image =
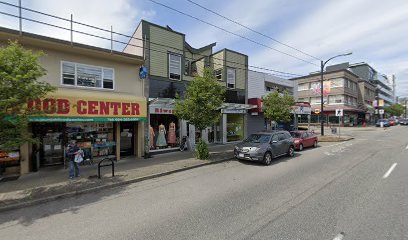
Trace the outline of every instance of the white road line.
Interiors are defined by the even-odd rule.
[[[408,149],[408,145],[407,145],[405,149]]]
[[[391,173],[394,169],[396,167],[397,163],[394,163],[386,173],[384,174],[383,179],[387,178]]]
[[[339,234],[332,240],[342,240],[345,235],[343,232]]]

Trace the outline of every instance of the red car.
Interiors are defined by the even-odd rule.
[[[395,126],[396,124],[395,125],[396,121],[393,119],[389,119],[390,126]]]
[[[290,132],[294,140],[295,149],[301,151],[306,147],[317,147],[318,139],[316,135],[310,132],[306,131],[292,131]]]

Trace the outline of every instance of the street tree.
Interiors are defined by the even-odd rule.
[[[287,91],[280,93],[278,91],[274,91],[263,97],[263,106],[264,116],[271,122],[273,121],[277,123],[280,122],[290,122],[292,113],[291,113],[293,105],[295,104],[294,98],[289,95]]]
[[[393,105],[384,107],[384,111],[391,116],[400,116],[404,113],[405,109],[403,105],[399,104],[395,104]]]
[[[184,99],[177,97],[174,114],[180,119],[184,119],[188,121],[201,131],[219,122],[221,116],[220,109],[221,106],[224,101],[225,88],[220,85],[214,75],[212,69],[206,67],[203,72],[202,76],[195,76],[193,80],[188,84]],[[207,143],[201,139],[196,148],[196,156],[200,159],[208,159],[209,155],[208,150]]]
[[[19,148],[23,143],[30,142],[36,142],[28,130],[28,116],[33,113],[27,107],[27,102],[31,99],[43,98],[48,93],[56,89],[49,84],[38,80],[38,79],[46,74],[46,70],[39,65],[39,58],[44,55],[42,52],[35,52],[25,49],[16,41],[9,41],[8,45],[0,47],[0,149],[3,151],[11,151]],[[42,114],[39,111],[34,114]]]

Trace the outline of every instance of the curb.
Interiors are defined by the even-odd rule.
[[[56,200],[61,199],[72,197],[87,193],[95,192],[103,190],[122,186],[131,184],[164,176],[197,168],[205,166],[210,165],[221,163],[233,160],[233,157],[229,157],[221,160],[211,161],[193,166],[186,167],[178,169],[165,172],[159,173],[137,178],[127,180],[120,182],[98,186],[64,193],[42,198],[31,200],[16,201],[16,203],[10,203],[0,207],[0,212],[3,212],[36,205]]]

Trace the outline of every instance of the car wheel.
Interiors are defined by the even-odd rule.
[[[294,155],[294,147],[292,146],[290,146],[288,151],[287,154],[289,157],[293,157]]]
[[[300,144],[299,147],[299,151],[302,151],[303,149],[303,144]]]
[[[318,141],[314,141],[314,143],[313,147],[316,148],[318,143],[316,142]]]
[[[268,153],[265,153],[263,161],[265,165],[270,165],[272,160],[272,154],[270,152],[266,152]]]

